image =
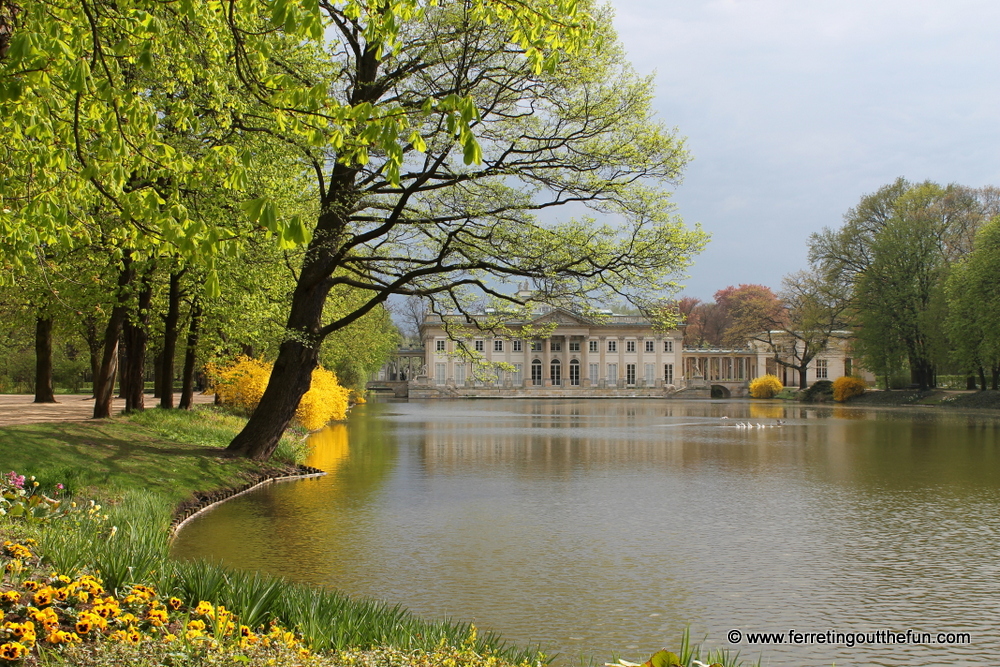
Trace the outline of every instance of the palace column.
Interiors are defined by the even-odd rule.
[[[580,362],[581,360],[580,369],[581,376],[580,379],[580,386],[585,388],[590,386],[589,365],[589,360],[590,332],[588,328],[581,341]]]
[[[552,338],[550,337],[543,340],[542,378],[543,382],[542,387],[551,387],[552,385],[550,371],[551,346]]]
[[[598,386],[603,388],[607,386],[607,372],[606,353],[607,347],[606,340],[606,336],[600,336],[598,340],[599,352]]]
[[[617,387],[625,387],[625,336],[621,334],[618,338],[618,370]]]

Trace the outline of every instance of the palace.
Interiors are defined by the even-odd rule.
[[[684,349],[682,329],[659,330],[645,317],[604,312],[592,317],[560,308],[546,308],[525,321],[504,322],[504,337],[471,328],[458,329],[460,318],[448,321],[438,316],[427,316],[421,328],[422,349],[403,350],[371,383],[413,398],[458,397],[710,397],[746,397],[750,380],[766,373],[776,374],[787,385],[797,385],[798,374],[775,362],[776,353],[787,358],[791,351],[779,345],[777,351],[756,340],[742,349]],[[842,337],[836,339],[810,363],[808,382],[839,377],[852,372],[848,341]]]

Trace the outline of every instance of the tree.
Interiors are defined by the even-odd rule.
[[[818,265],[830,282],[848,285],[856,318],[859,351],[867,367],[888,377],[901,357],[906,359],[912,382],[923,389],[935,385],[937,368],[945,357],[944,306],[943,285],[950,266],[971,251],[970,238],[997,206],[997,194],[993,188],[974,190],[956,185],[944,187],[930,182],[912,184],[901,178],[870,195],[863,196],[858,206],[849,210],[840,231],[825,230],[810,239],[810,260]]]
[[[392,154],[369,154],[366,161],[348,161],[336,152],[323,154],[303,145],[303,155],[315,176],[320,209],[296,285],[287,322],[288,337],[281,345],[269,386],[246,427],[229,446],[230,453],[258,458],[269,457],[307,385],[323,339],[384,303],[393,294],[428,297],[434,309],[467,312],[469,301],[483,295],[518,302],[492,282],[528,278],[542,288],[537,298],[545,301],[585,295],[643,303],[644,294],[659,293],[706,240],[702,232],[685,230],[673,214],[665,186],[677,180],[688,156],[680,139],[652,119],[650,80],[637,78],[624,62],[605,17],[599,17],[601,35],[562,62],[559,72],[538,72],[502,31],[457,5],[427,10],[423,18],[400,28],[400,50],[390,52],[365,38],[364,25],[373,15],[353,19],[334,6],[322,5],[338,31],[338,79],[324,83],[338,99],[410,116],[415,126],[398,160],[398,181]],[[454,136],[462,133],[450,116],[427,106],[426,100],[445,100],[456,93],[470,98],[475,108],[466,110],[480,147],[465,144],[456,155]],[[614,228],[585,219],[559,223],[541,223],[531,212],[580,201],[600,213],[620,216],[622,227]],[[365,295],[358,307],[329,322],[321,319],[327,294],[344,286]]]
[[[1000,384],[1000,298],[996,288],[1000,281],[1000,217],[994,217],[989,223],[982,227],[976,237],[973,251],[962,261],[957,264],[947,279],[946,290],[949,306],[947,325],[955,356],[965,369],[978,374],[981,388],[985,390],[987,386],[985,369],[990,369],[992,389],[996,390]]]
[[[735,318],[734,331],[746,330],[755,325],[762,325],[749,338],[766,344],[774,355],[776,363],[799,372],[799,389],[808,388],[807,373],[809,366],[818,354],[826,349],[833,338],[845,339],[846,314],[849,304],[849,292],[844,284],[831,283],[816,273],[802,271],[783,277],[783,287],[777,309],[762,293],[746,300],[746,304]]]
[[[784,306],[771,289],[763,285],[751,284],[742,284],[738,287],[730,286],[715,293],[715,301],[725,313],[725,327],[722,333],[722,343],[728,346],[742,348],[752,338],[775,328],[783,328],[788,324]]]

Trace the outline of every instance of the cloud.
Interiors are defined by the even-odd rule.
[[[686,134],[695,158],[676,197],[682,214],[714,233],[712,245],[693,268],[690,293],[703,298],[729,284],[757,281],[777,287],[782,275],[804,267],[808,233],[839,224],[843,213],[863,195],[900,176],[977,186],[1000,182],[995,146],[1000,144],[1000,91],[992,84],[1000,74],[1000,42],[993,33],[1000,22],[1000,3],[974,2],[886,1],[806,2],[787,0],[613,0],[616,29],[638,71],[658,73],[656,107],[662,120]]]

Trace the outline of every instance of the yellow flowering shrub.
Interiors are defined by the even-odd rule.
[[[781,380],[774,375],[767,374],[754,379],[750,382],[749,389],[751,397],[756,398],[772,398],[780,392],[784,388]]]
[[[296,418],[306,429],[311,431],[320,429],[330,421],[340,421],[345,419],[348,407],[349,390],[339,385],[336,375],[331,371],[321,368],[315,368],[312,374],[310,390],[302,398],[296,412]]]
[[[849,376],[843,376],[834,381],[833,386],[833,396],[835,401],[840,402],[845,402],[851,398],[864,394],[867,388],[867,383],[860,378]]]
[[[222,404],[231,407],[244,414],[248,414],[256,408],[268,383],[272,368],[270,363],[244,356],[240,356],[229,366],[209,364],[206,369]],[[320,367],[313,370],[310,389],[302,398],[296,412],[296,420],[309,431],[321,429],[327,422],[345,420],[349,404],[350,391],[340,385],[334,373]]]

